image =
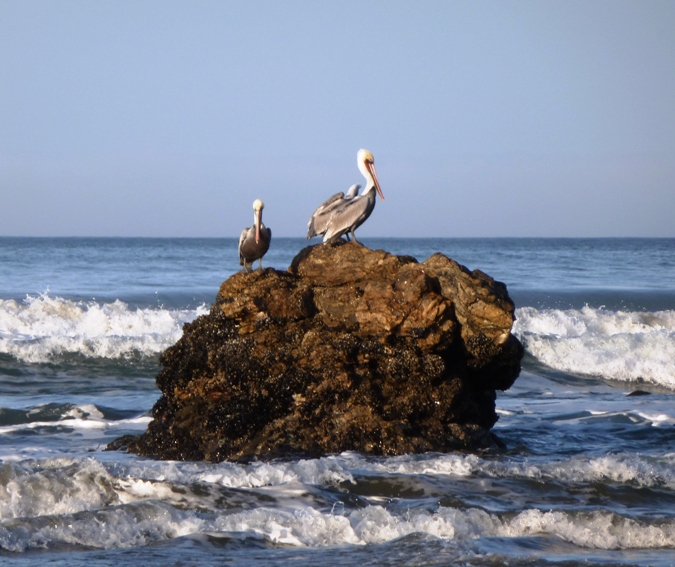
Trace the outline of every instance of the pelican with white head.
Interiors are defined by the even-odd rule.
[[[239,253],[240,263],[246,272],[250,271],[250,266],[255,260],[259,260],[259,267],[262,271],[262,258],[268,250],[271,242],[271,229],[265,226],[262,221],[262,211],[264,207],[264,203],[260,199],[256,199],[253,204],[254,214],[254,225],[243,230],[240,236],[238,249]]]

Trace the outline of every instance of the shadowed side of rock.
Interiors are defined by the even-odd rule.
[[[307,247],[294,259],[287,273],[274,270],[235,274],[223,283],[210,313],[186,325],[181,339],[163,353],[157,383],[162,395],[153,409],[153,420],[143,436],[124,439],[112,447],[126,445],[132,452],[161,458],[217,461],[288,456],[314,456],[351,450],[380,455],[486,448],[496,444],[490,430],[496,421],[495,405],[496,389],[508,389],[519,374],[523,348],[510,332],[515,310],[504,285],[479,271],[472,272],[439,253],[422,262],[351,244]]]

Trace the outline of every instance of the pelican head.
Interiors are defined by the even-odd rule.
[[[260,240],[260,231],[262,223],[262,211],[264,207],[263,200],[257,199],[253,203],[254,215],[254,219],[255,231],[256,236],[255,238],[257,244]]]
[[[364,195],[373,185],[375,187],[381,199],[384,200],[383,194],[381,190],[375,169],[374,162],[374,158],[371,152],[365,149],[360,149],[357,154],[357,166],[368,182],[364,191]]]

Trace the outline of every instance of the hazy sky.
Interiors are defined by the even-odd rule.
[[[276,236],[305,236],[309,215],[328,195],[364,181],[355,164],[359,147],[372,150],[384,196],[358,234],[371,236],[675,236],[675,1],[340,1],[133,1],[0,0],[0,236],[236,236],[253,221],[252,200],[264,199],[264,220]]]

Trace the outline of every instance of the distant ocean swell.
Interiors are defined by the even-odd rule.
[[[204,533],[223,538],[236,533],[277,544],[305,547],[377,544],[415,533],[460,542],[487,537],[524,537],[549,534],[588,549],[639,549],[675,546],[675,523],[658,515],[626,515],[605,510],[577,508],[509,510],[487,510],[471,506],[447,506],[432,497],[428,505],[403,509],[389,508],[362,498],[358,505],[330,504],[331,487],[340,482],[344,491],[375,474],[383,485],[400,475],[417,474],[422,466],[428,474],[453,477],[479,476],[497,478],[512,474],[507,463],[493,463],[471,455],[435,456],[416,463],[404,459],[374,462],[347,454],[329,458],[283,463],[240,465],[225,463],[217,466],[200,463],[142,463],[105,465],[95,459],[52,458],[40,461],[8,462],[0,466],[0,486],[14,496],[1,502],[0,548],[17,552],[63,544],[108,549],[152,544],[161,540]],[[526,478],[547,478],[553,482],[589,482],[610,477],[612,483],[643,490],[673,485],[672,456],[663,457],[657,462],[630,456],[615,455],[589,461],[542,463],[545,471],[524,461],[519,472]],[[219,503],[225,499],[231,504],[224,509]]]
[[[539,309],[524,307],[516,310],[517,319],[513,331],[523,343],[527,352],[543,364],[553,369],[576,374],[629,382],[648,382],[675,390],[675,311],[641,312],[626,312],[585,307],[580,310]]]
[[[131,308],[125,303],[119,300],[109,303],[100,304],[94,301],[79,302],[43,294],[37,297],[29,296],[22,302],[11,300],[0,300],[0,353],[10,354],[22,362],[48,362],[58,355],[73,354],[97,358],[124,358],[135,354],[155,355],[180,339],[183,324],[208,311],[205,305],[189,310],[173,310],[162,308]]]

